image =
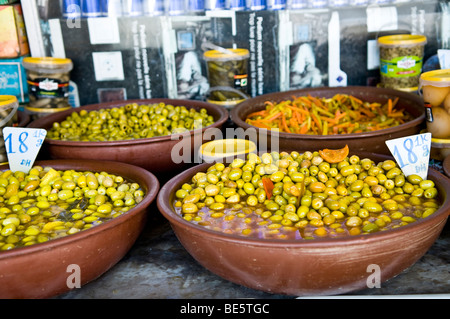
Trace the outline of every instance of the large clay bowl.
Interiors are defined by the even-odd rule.
[[[26,112],[22,111],[17,111],[17,126],[20,127],[26,127],[30,122],[30,117]]]
[[[215,118],[215,123],[205,128],[171,136],[165,136],[130,140],[97,142],[66,141],[45,139],[40,153],[47,157],[41,159],[85,159],[108,160],[129,163],[146,169],[157,175],[178,171],[195,161],[194,155],[203,142],[207,142],[204,132],[209,128],[221,128],[228,118],[228,111],[223,107],[199,101],[167,99],[150,99],[148,100],[130,100],[88,105],[49,115],[38,119],[31,122],[27,127],[50,129],[54,122],[60,122],[73,112],[78,112],[82,110],[97,110],[103,108],[112,108],[130,103],[147,104],[161,102],[177,106],[184,106],[198,110],[204,108]],[[191,154],[184,153],[181,159],[173,160],[171,152],[178,143],[184,143],[178,145],[177,149],[181,148]]]
[[[443,197],[443,206],[430,216],[394,230],[388,230],[366,235],[351,236],[337,239],[328,238],[305,241],[256,239],[216,232],[186,221],[176,214],[173,208],[174,193],[184,182],[188,182],[195,173],[205,171],[210,164],[205,163],[179,174],[164,185],[161,189],[157,199],[159,210],[170,223],[179,241],[198,263],[222,278],[246,287],[271,293],[297,296],[314,295],[336,295],[367,288],[374,284],[379,284],[399,274],[420,259],[437,239],[445,224],[450,210],[450,180],[436,171],[430,169],[429,176],[436,184]],[[370,157],[377,161],[376,155]]]
[[[391,155],[384,141],[410,135],[418,134],[424,125],[425,113],[422,99],[417,95],[392,89],[358,86],[349,86],[347,87],[320,87],[265,94],[244,101],[233,108],[230,113],[231,118],[234,123],[246,131],[248,136],[258,140],[258,149],[278,150],[295,149],[299,151],[316,150],[320,148],[341,148],[347,144],[353,152],[364,151]],[[294,96],[304,96],[308,94],[317,97],[331,97],[339,93],[352,95],[364,101],[385,103],[389,98],[393,99],[399,97],[397,108],[404,109],[414,117],[412,121],[393,127],[371,132],[334,135],[318,135],[298,134],[270,131],[250,125],[244,121],[248,114],[264,109],[266,100],[276,103],[290,99]]]
[[[76,283],[75,277],[70,277],[78,274],[81,286],[99,277],[117,263],[130,249],[145,225],[149,206],[154,200],[159,190],[159,182],[153,174],[140,167],[116,162],[77,160],[50,160],[37,162],[36,165],[47,166],[63,170],[70,169],[114,173],[139,183],[145,190],[146,194],[142,201],[126,213],[102,224],[66,237],[51,240],[47,242],[0,252],[0,298],[48,298],[77,288],[67,285]],[[8,169],[8,165],[2,165],[0,170]]]

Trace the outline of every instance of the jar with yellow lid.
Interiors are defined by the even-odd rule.
[[[423,73],[420,77],[419,91],[422,95],[426,112],[426,118],[427,130],[431,133],[433,138],[444,139],[450,138],[450,69],[442,69]]]
[[[387,88],[399,89],[415,91],[418,86],[423,63],[424,52],[424,48],[427,42],[427,38],[422,35],[399,34],[393,35],[383,36],[377,39],[380,55],[380,64],[381,86]]]
[[[69,93],[70,71],[74,68],[71,59],[66,58],[44,57],[27,57],[23,59],[23,65],[26,71],[29,90],[29,106],[32,108],[62,108],[71,107],[68,101]]]
[[[236,101],[242,101],[248,98],[248,60],[250,55],[248,49],[236,49],[212,50],[204,51],[204,58],[207,64],[207,73],[210,86],[208,102],[217,104],[222,102],[225,107],[227,107],[234,105]]]
[[[0,163],[8,162],[3,136],[3,127],[14,126],[17,122],[17,112],[19,105],[19,103],[16,97],[11,95],[0,95]]]

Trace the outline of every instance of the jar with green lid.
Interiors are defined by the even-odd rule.
[[[3,128],[9,126],[13,126],[17,121],[17,110],[19,106],[19,103],[16,97],[11,95],[0,95],[0,163],[8,162],[3,136]]]
[[[29,87],[29,106],[33,108],[65,108],[70,106],[68,101],[69,93],[69,89],[70,71],[74,68],[71,59],[65,58],[43,57],[26,57],[23,61],[23,65],[26,70],[28,87]]]
[[[444,139],[450,138],[450,69],[442,69],[423,73],[420,77],[419,88],[419,93],[421,93],[423,97],[424,105],[426,112],[426,122],[428,131],[431,133],[433,138]]]
[[[246,49],[241,49],[210,50],[204,53],[204,58],[207,64],[207,73],[210,86],[208,102],[212,103],[223,102],[225,107],[235,104],[230,101],[242,101],[248,98],[248,67],[249,51]]]
[[[400,35],[389,35],[378,38],[378,44],[380,55],[380,65],[381,85],[386,88],[401,89],[410,89],[414,91],[418,87],[420,74],[422,69],[424,52],[424,48],[427,42],[426,36],[418,35],[398,34]]]

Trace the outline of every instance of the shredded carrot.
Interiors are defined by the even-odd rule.
[[[399,125],[412,119],[412,116],[403,110],[396,108],[399,98],[389,99],[384,104],[379,102],[364,102],[360,99],[350,95],[342,94],[337,94],[331,98],[324,98],[314,97],[310,95],[297,97],[293,96],[291,100],[287,100],[279,102],[265,101],[263,110],[250,113],[246,118],[246,122],[254,126],[269,129],[276,129],[282,132],[304,134],[343,134],[363,132],[382,129]]]
[[[266,111],[264,110],[260,111],[251,113],[248,115],[246,116],[249,118],[257,116],[264,116],[266,113]]]

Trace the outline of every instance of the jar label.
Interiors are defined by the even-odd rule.
[[[247,74],[244,74],[240,75],[234,75],[234,87],[235,89],[246,90],[248,82],[248,78]]]
[[[65,98],[69,96],[69,82],[63,82],[57,79],[47,78],[37,78],[33,80],[27,80],[29,87],[29,93],[33,95],[34,97],[39,98]]]
[[[380,59],[380,71],[383,76],[392,77],[409,77],[421,75],[420,74],[422,68],[423,58],[416,56],[401,56],[403,57],[398,57],[391,60],[386,60]]]
[[[424,102],[425,112],[426,117],[426,121],[431,123],[432,122],[434,121],[433,117],[432,108],[431,104],[426,102]]]

